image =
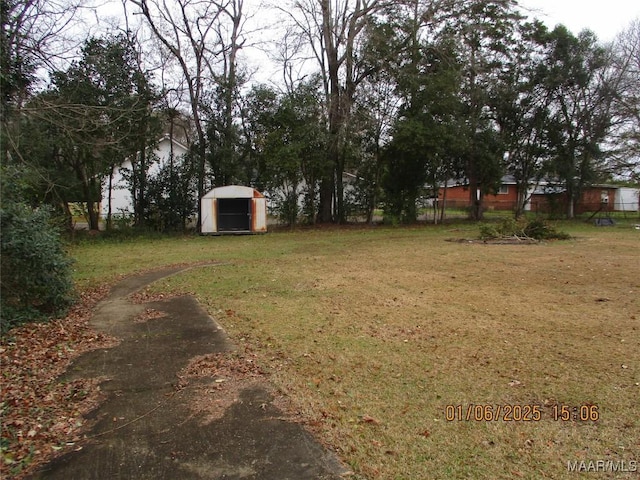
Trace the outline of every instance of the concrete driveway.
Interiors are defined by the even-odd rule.
[[[322,447],[301,425],[292,421],[274,405],[270,391],[259,383],[245,385],[217,415],[205,418],[192,408],[195,401],[205,405],[216,401],[215,379],[209,378],[196,379],[185,385],[178,385],[178,375],[195,357],[212,354],[231,354],[233,346],[223,330],[192,297],[184,296],[142,304],[134,303],[128,295],[159,279],[180,272],[184,267],[150,272],[123,280],[113,288],[108,298],[99,304],[92,319],[92,327],[121,339],[120,345],[109,349],[93,351],[80,357],[70,368],[67,378],[104,378],[101,387],[107,398],[90,416],[93,426],[78,450],[58,458],[31,477],[35,479],[156,479],[259,479],[266,480],[339,479],[347,473],[335,456]],[[145,312],[157,312],[155,318],[144,322],[133,321]]]

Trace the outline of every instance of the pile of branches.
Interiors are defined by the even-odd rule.
[[[505,240],[521,242],[537,242],[545,240],[562,239],[567,239],[572,238],[567,233],[558,231],[552,226],[543,220],[538,218],[531,220],[523,220],[517,221],[511,218],[507,218],[496,224],[484,224],[480,226],[480,239],[484,241],[496,241]]]

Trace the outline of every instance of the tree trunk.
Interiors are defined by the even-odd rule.
[[[139,156],[137,187],[137,201],[134,208],[135,210],[136,226],[143,227],[146,222],[146,204],[145,206],[146,200],[146,146],[142,144]]]
[[[112,203],[113,181],[113,177],[115,165],[111,165],[111,170],[109,175],[108,192],[108,208],[106,220],[106,230],[108,231],[112,229]]]
[[[516,220],[520,219],[522,217],[527,199],[527,195],[528,183],[517,183],[516,185],[517,191],[517,195],[516,206],[514,215]]]
[[[440,208],[440,223],[444,222],[445,216],[446,203],[448,186],[446,179],[445,182],[443,189],[443,196]]]
[[[566,186],[566,218],[569,219],[574,219],[575,213],[576,194],[575,190],[575,186],[568,179]]]
[[[574,199],[573,195],[569,195],[568,201],[567,204],[567,208],[566,213],[567,219],[574,219],[575,217],[575,209],[576,199]]]
[[[469,213],[469,217],[471,220],[478,221],[482,220],[483,216],[482,207],[482,193],[477,180],[473,175],[469,180],[469,198],[470,202]]]
[[[344,159],[343,155],[339,155],[336,164],[336,170],[335,175],[336,187],[335,191],[336,193],[336,206],[337,212],[336,219],[337,223],[342,224],[346,222],[346,215],[344,203],[344,185],[343,181],[344,163]]]
[[[86,186],[85,190],[87,201],[86,199],[87,214],[88,216],[89,230],[99,230],[99,213],[96,208],[96,204],[93,199],[92,195],[93,191],[93,187],[95,182],[92,181]]]
[[[66,228],[73,236],[75,232],[75,228],[73,222],[73,216],[69,204],[66,200],[60,200],[60,204],[61,208],[64,213],[65,223]]]
[[[94,189],[96,180],[94,176],[90,176],[86,173],[84,162],[79,162],[76,166],[76,172],[81,183],[83,195],[87,210],[88,230],[99,230],[99,216],[96,210],[93,198]]]
[[[333,220],[333,206],[332,204],[334,187],[333,182],[333,176],[329,177],[325,177],[321,180],[319,192],[319,209],[317,223],[331,223]]]
[[[374,179],[373,184],[371,187],[371,191],[369,207],[367,214],[367,219],[369,224],[374,224],[374,214],[378,201],[378,191],[381,180],[383,164],[380,146],[380,133],[378,132],[376,143],[376,150],[375,154],[376,162],[376,167]]]

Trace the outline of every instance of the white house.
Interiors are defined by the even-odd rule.
[[[130,172],[132,168],[131,160],[127,159],[119,166],[115,168],[111,175],[104,180],[102,187],[102,193],[100,205],[100,214],[102,222],[106,219],[110,210],[112,216],[128,215],[133,213],[134,209],[130,187],[125,179],[124,172]],[[188,153],[188,148],[177,140],[171,139],[169,135],[165,134],[155,145],[152,153],[158,160],[151,164],[148,171],[151,175],[158,172],[161,165],[169,161],[172,154],[174,159],[178,160]]]

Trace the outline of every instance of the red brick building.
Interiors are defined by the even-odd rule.
[[[504,182],[496,194],[488,194],[484,196],[483,203],[485,209],[490,210],[514,210],[517,203],[517,184]],[[465,208],[470,206],[470,193],[468,185],[453,185],[446,188],[446,203],[449,208]],[[445,194],[444,189],[442,186],[439,190],[438,197],[439,202],[443,201]]]
[[[600,211],[609,212],[614,211],[616,202],[616,194],[619,187],[608,185],[595,185],[583,188],[580,199],[575,206],[575,214],[578,215],[587,212],[593,212]],[[545,192],[541,189],[534,191],[531,197],[529,210],[541,213],[563,213],[567,211],[568,203],[568,198],[566,192],[551,193]]]
[[[551,185],[545,182],[530,191],[528,204],[525,210],[542,213],[566,213],[568,198],[563,188]],[[599,211],[615,211],[616,195],[619,187],[612,185],[592,185],[583,189],[580,200],[576,206],[575,214]],[[502,183],[497,193],[484,195],[483,206],[485,210],[515,211],[518,199],[518,187],[512,178],[507,176],[502,179]],[[471,205],[469,186],[460,182],[454,183],[446,187],[446,205],[450,208],[467,208]],[[445,187],[440,187],[438,194],[438,199],[441,203],[445,197]]]

